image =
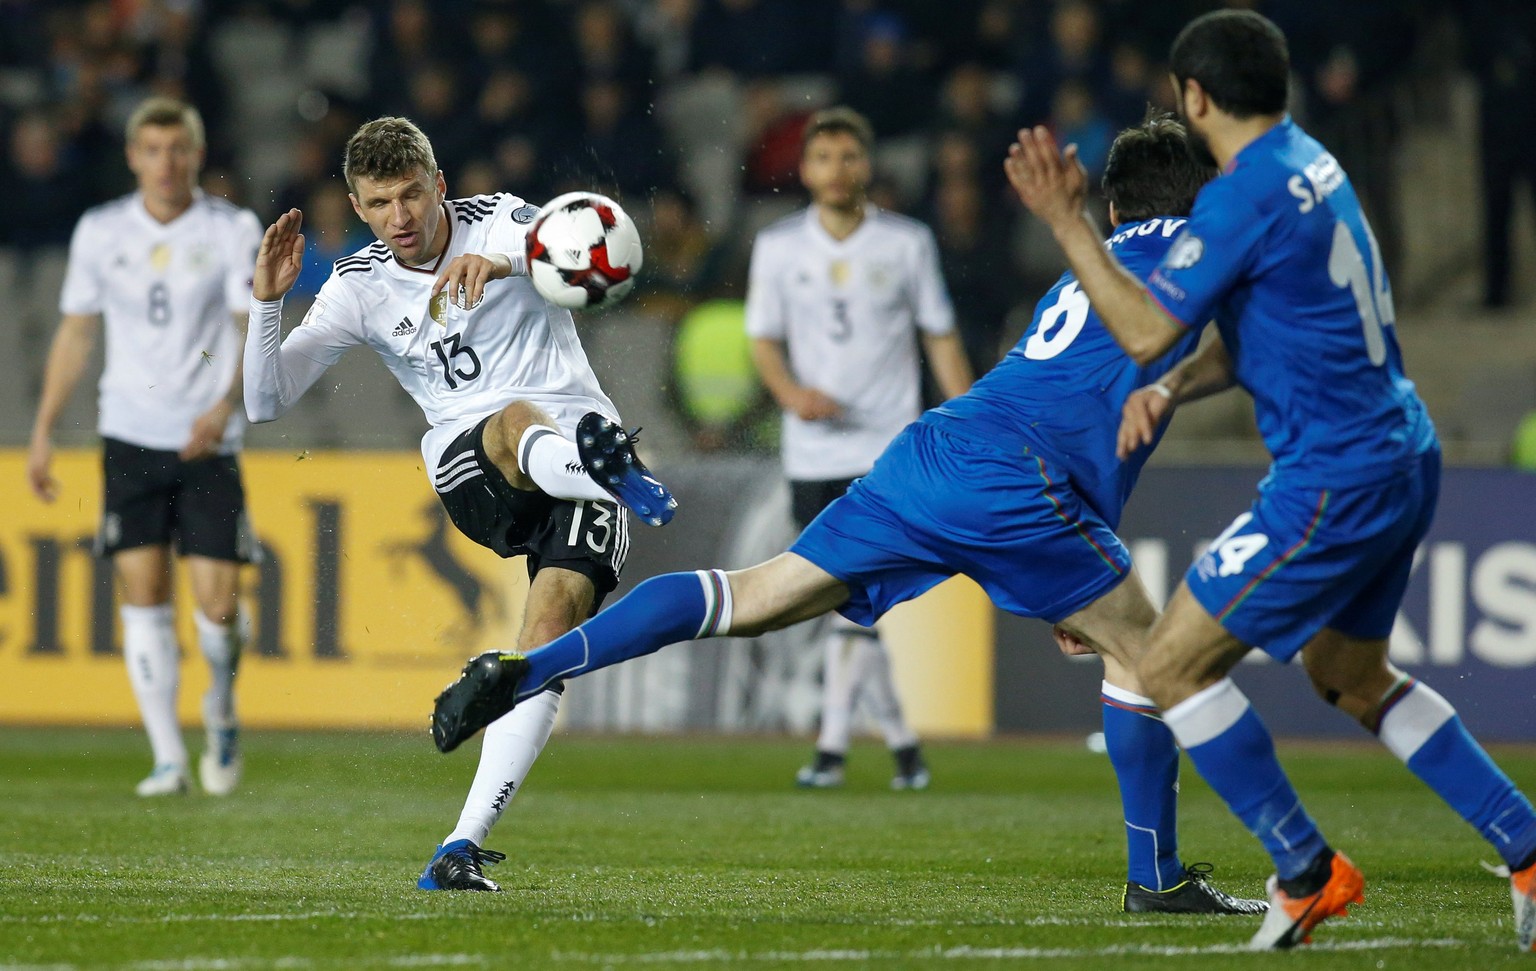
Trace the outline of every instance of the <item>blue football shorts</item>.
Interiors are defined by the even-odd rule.
[[[852,596],[838,611],[853,622],[868,626],[895,605],[913,598],[954,575],[963,574],[976,581],[999,607],[1015,614],[1058,622],[1100,598],[1123,579],[1131,567],[1129,552],[1102,519],[1077,497],[1064,474],[1045,458],[962,437],[920,421],[908,426],[891,444],[872,469],[806,527],[791,549],[849,586]]]
[[[1388,638],[1409,580],[1415,551],[1429,529],[1438,499],[1441,461],[1438,447],[1421,455],[1415,467],[1386,482],[1347,489],[1304,489],[1266,482],[1249,511],[1238,517],[1191,566],[1185,578],[1192,594],[1229,633],[1282,662],[1291,660],[1320,629],[1329,628],[1358,639]]]

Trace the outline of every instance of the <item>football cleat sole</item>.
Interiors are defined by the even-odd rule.
[[[435,699],[431,722],[431,731],[435,745],[443,753],[450,752],[487,725],[504,715],[515,706],[518,687],[531,666],[526,657],[518,653],[493,651],[471,658],[457,679],[446,687]]]

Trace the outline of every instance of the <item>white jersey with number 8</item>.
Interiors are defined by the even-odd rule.
[[[178,450],[188,443],[193,422],[231,389],[242,341],[232,315],[247,313],[253,267],[263,230],[255,213],[198,191],[189,209],[167,224],[151,217],[138,193],[131,194],[85,212],[74,230],[59,308],[64,315],[102,315],[105,334],[105,366],[101,376],[98,429],[101,435],[155,450]],[[245,425],[244,413],[236,406],[227,425],[220,451],[228,453],[238,450]]]

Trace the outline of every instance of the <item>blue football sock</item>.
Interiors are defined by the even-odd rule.
[[[1105,682],[1101,686],[1103,727],[1106,749],[1115,771],[1121,795],[1128,846],[1128,881],[1156,891],[1170,890],[1186,878],[1177,850],[1176,813],[1179,755],[1173,737],[1151,700]]]
[[[1452,706],[1432,688],[1406,677],[1385,698],[1379,708],[1375,730],[1382,741],[1411,770],[1481,834],[1513,869],[1536,852],[1536,815],[1530,802],[1492,761],[1466,729]]]
[[[572,631],[527,654],[530,668],[516,694],[519,702],[538,693],[558,679],[578,676],[625,660],[652,653],[667,645],[729,632],[731,620],[731,592],[723,570],[663,574],[643,581],[634,590]]]
[[[1244,695],[1230,679],[1223,679],[1164,712],[1164,720],[1203,777],[1258,839],[1273,858],[1280,880],[1298,877],[1327,845],[1276,759],[1272,738]]]

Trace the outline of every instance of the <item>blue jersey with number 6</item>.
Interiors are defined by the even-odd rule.
[[[1275,482],[1304,488],[1364,486],[1384,481],[1415,467],[1419,456],[1436,444],[1433,426],[1411,382],[1405,377],[1395,333],[1391,290],[1378,248],[1350,182],[1335,158],[1287,117],[1238,153],[1223,175],[1202,188],[1188,223],[1148,281],[1151,296],[1182,326],[1198,325],[1214,317],[1233,359],[1236,379],[1254,398],[1258,428],[1271,454]]]
[[[1015,347],[966,394],[933,410],[927,420],[956,421],[998,443],[1042,455],[1067,474],[1072,488],[1113,530],[1151,448],[1144,448],[1123,464],[1114,453],[1124,400],[1137,388],[1154,382],[1195,349],[1201,328],[1192,328],[1161,359],[1140,368],[1117,344],[1091,307],[1075,276],[1069,272],[1038,302],[1033,320]],[[1106,244],[1129,271],[1145,281],[1186,226],[1183,218],[1159,217],[1121,225]]]

